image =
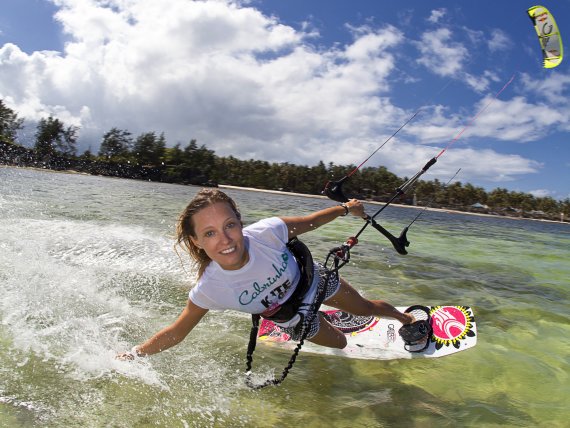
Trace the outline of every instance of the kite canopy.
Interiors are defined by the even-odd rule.
[[[532,21],[539,39],[542,50],[545,68],[553,68],[557,66],[562,62],[563,56],[563,48],[560,33],[554,18],[547,8],[540,6],[532,6],[527,12]]]

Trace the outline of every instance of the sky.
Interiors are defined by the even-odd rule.
[[[501,188],[561,199],[570,198],[570,57],[553,69],[543,69],[539,42],[526,10],[535,3],[520,1],[463,1],[293,0],[0,0],[0,99],[27,122],[17,142],[32,146],[37,121],[54,115],[68,126],[79,126],[78,152],[98,151],[103,134],[114,127],[130,131],[134,137],[147,132],[164,133],[168,146],[186,146],[193,138],[220,156],[313,166],[320,162],[358,166],[410,118],[414,118],[372,157],[365,166],[384,166],[401,177],[410,177],[447,146],[437,163],[421,178],[446,182],[461,168],[455,180],[491,190]],[[570,40],[570,0],[544,0],[541,4],[549,9],[558,23],[563,41]]]

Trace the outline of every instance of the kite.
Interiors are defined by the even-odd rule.
[[[563,49],[562,42],[559,30],[554,18],[547,8],[540,6],[532,6],[527,12],[532,21],[539,39],[542,50],[544,68],[553,68],[557,66],[562,62],[563,56]]]

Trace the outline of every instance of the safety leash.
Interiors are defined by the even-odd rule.
[[[252,327],[250,331],[250,336],[246,358],[246,377],[245,381],[246,385],[252,389],[257,390],[264,388],[268,386],[277,385],[281,384],[286,378],[293,366],[310,330],[309,327],[318,313],[319,308],[324,300],[329,280],[333,271],[327,270],[325,281],[319,280],[319,287],[321,283],[324,285],[317,290],[317,295],[313,303],[312,302],[306,317],[302,321],[301,339],[296,346],[290,359],[279,378],[275,378],[269,379],[262,383],[256,384],[251,380],[253,361],[253,356],[256,346],[260,320],[261,316],[258,314],[252,314]]]

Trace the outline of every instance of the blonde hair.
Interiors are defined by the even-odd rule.
[[[198,266],[198,279],[202,276],[207,266],[210,264],[211,260],[204,250],[196,246],[190,237],[196,238],[195,226],[192,220],[193,216],[202,209],[219,202],[227,203],[236,215],[237,219],[241,221],[241,214],[234,200],[223,192],[217,189],[210,189],[206,188],[199,191],[196,195],[190,202],[181,214],[178,221],[176,231],[177,245],[189,254]]]

